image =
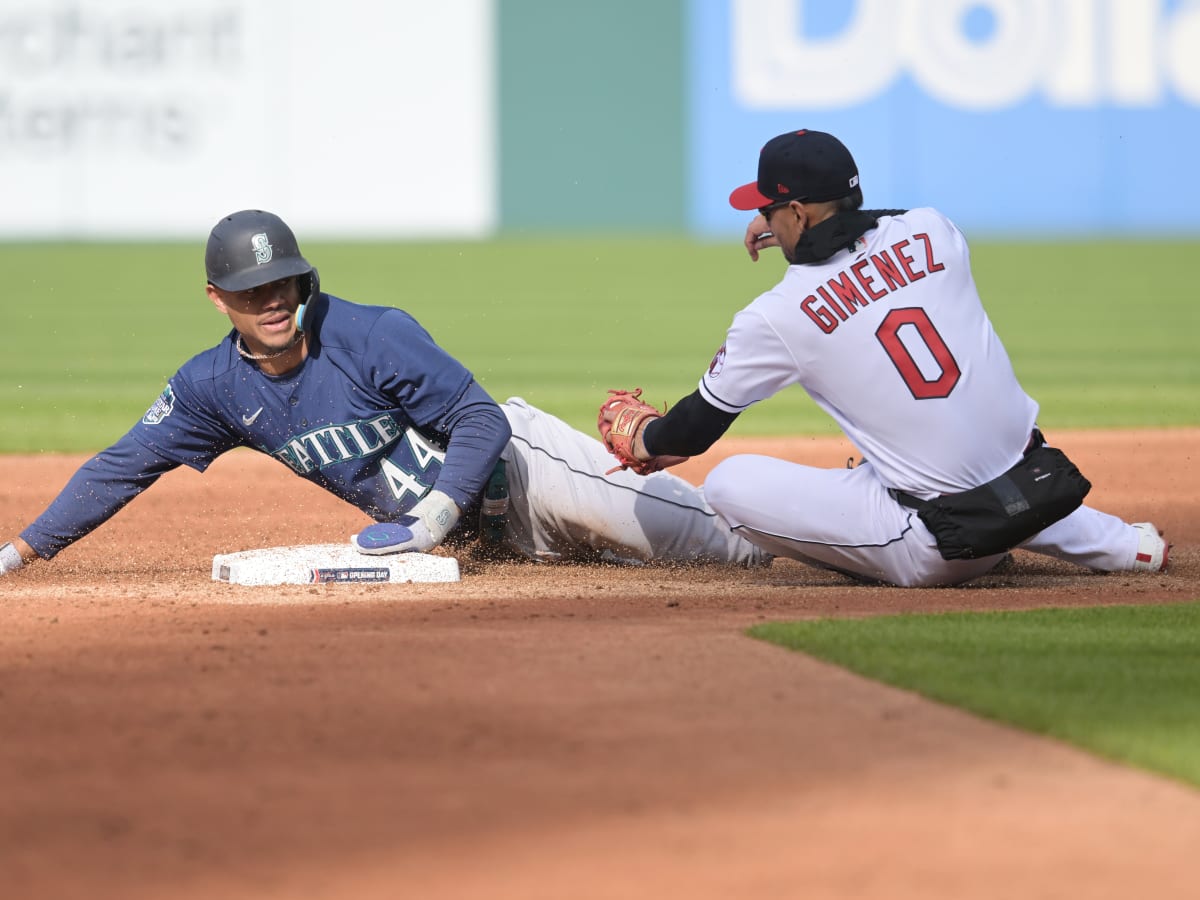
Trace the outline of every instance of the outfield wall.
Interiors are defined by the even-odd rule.
[[[701,233],[724,234],[743,220],[728,208],[726,187],[751,178],[763,139],[798,126],[830,131],[842,137],[856,155],[869,205],[881,207],[939,206],[966,228],[1018,236],[1123,233],[1200,234],[1200,181],[1194,160],[1200,152],[1200,2],[1185,0],[865,0],[849,3],[790,0],[689,0],[689,70],[690,224]]]
[[[280,212],[307,235],[484,236],[496,229],[492,2],[485,0],[380,3],[373,0],[170,0],[0,0],[0,237],[197,237],[225,212],[259,205]]]
[[[938,205],[971,231],[1003,235],[1200,234],[1200,181],[1193,162],[1200,144],[1200,0],[607,0],[461,0],[373,2],[366,0],[259,0],[251,5],[222,0],[0,0],[0,238],[194,238],[230,209],[260,205],[279,211],[307,235],[356,238],[485,237],[501,232],[684,231],[707,237],[737,236],[744,219],[725,204],[730,188],[753,177],[758,149],[768,137],[794,127],[820,128],[842,135],[858,157],[870,206]]]

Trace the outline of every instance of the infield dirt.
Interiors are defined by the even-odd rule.
[[[212,555],[256,547],[340,540],[362,525],[362,515],[255,453],[230,453],[204,475],[174,471],[97,532],[58,557],[0,580],[0,864],[5,896],[16,898],[651,898],[1178,898],[1200,896],[1200,791],[939,705],[743,636],[745,627],[764,620],[902,612],[1200,600],[1200,428],[1052,435],[1095,483],[1088,503],[1134,521],[1154,520],[1174,543],[1170,573],[1097,576],[1019,551],[1003,570],[964,588],[913,591],[865,586],[785,560],[759,571],[466,563],[460,584],[244,588],[210,581]],[[82,461],[81,457],[1,457],[0,533],[13,534],[44,507]],[[755,450],[827,467],[845,464],[850,445],[835,439],[731,440],[677,471],[695,482],[724,455]]]

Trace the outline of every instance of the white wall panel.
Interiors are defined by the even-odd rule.
[[[359,237],[476,236],[490,234],[496,219],[493,0],[395,0],[259,0],[253,3],[132,0],[0,0],[0,238],[73,237],[196,238],[227,212],[251,206],[278,211],[306,235]]]

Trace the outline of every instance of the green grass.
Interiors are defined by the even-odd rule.
[[[750,635],[827,660],[866,676],[990,718],[1071,743],[1105,757],[1139,766],[1200,786],[1200,602],[1187,604],[1014,612],[890,616],[855,620],[828,620],[764,624],[750,629]]]
[[[657,404],[691,392],[736,311],[782,276],[778,254],[751,265],[736,242],[715,245],[675,238],[647,237],[390,244],[305,244],[306,255],[320,268],[326,289],[352,300],[407,308],[500,399],[519,394],[590,433],[605,388],[642,386]],[[754,632],[894,684],[1200,784],[1200,605],[1174,607],[882,619],[764,626]],[[152,245],[98,244],[0,244],[5,293],[0,341],[0,452],[91,451],[107,446],[141,416],[182,361],[220,340],[230,326],[205,300],[201,243]],[[975,244],[975,279],[1024,385],[1040,402],[1045,429],[1200,425],[1200,364],[1194,346],[1200,318],[1190,271],[1197,244],[1181,243]],[[833,424],[795,388],[740,417],[732,434],[835,433]]]
[[[709,244],[664,237],[609,237],[450,243],[352,244],[308,243],[304,251],[320,269],[325,288],[348,299],[403,307],[416,315],[445,347],[464,361],[497,399],[519,394],[589,432],[606,388],[642,386],[654,402],[672,401],[693,390],[734,313],[783,274],[778,253],[752,265],[736,242]],[[195,244],[0,244],[0,270],[5,273],[4,328],[0,330],[0,452],[99,449],[120,435],[153,401],[167,378],[187,358],[219,340],[229,326],[203,296],[202,241]],[[973,250],[977,282],[1024,385],[1042,403],[1044,428],[1192,425],[1200,422],[1200,367],[1193,345],[1200,321],[1188,261],[1198,252],[1194,242],[1125,244],[978,244]],[[835,433],[835,427],[797,388],[743,414],[732,434]]]

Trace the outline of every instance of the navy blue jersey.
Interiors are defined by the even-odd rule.
[[[500,407],[475,383],[470,372],[442,349],[408,313],[391,307],[361,306],[322,293],[304,311],[308,356],[300,366],[283,376],[269,376],[238,354],[233,331],[220,344],[185,362],[144,417],[121,440],[83,465],[45,513],[20,535],[45,559],[105,521],[164,472],[183,464],[202,472],[220,454],[243,445],[272,456],[298,475],[316,483],[381,521],[399,517],[435,485],[465,510],[476,500],[511,432]]]

